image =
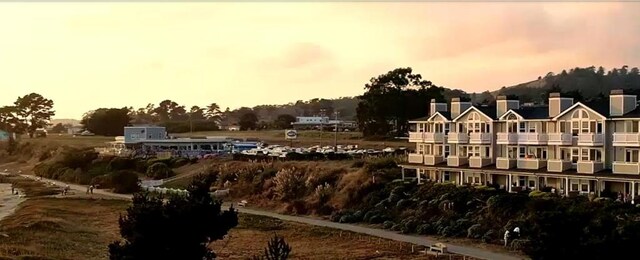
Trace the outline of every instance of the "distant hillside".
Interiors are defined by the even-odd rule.
[[[498,95],[514,95],[519,97],[522,102],[544,102],[547,92],[551,91],[572,92],[578,93],[586,100],[590,100],[601,96],[607,96],[612,89],[624,89],[636,93],[640,93],[640,70],[636,67],[629,69],[628,65],[621,68],[614,68],[608,71],[601,67],[597,68],[593,66],[586,68],[575,68],[568,71],[564,70],[558,74],[550,72],[545,76],[533,81],[499,89],[490,93],[494,97]],[[475,95],[482,95],[487,93],[481,93]]]

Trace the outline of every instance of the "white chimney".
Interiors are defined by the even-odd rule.
[[[621,88],[617,90],[611,90],[610,94],[609,111],[610,116],[621,116],[635,109],[637,105],[636,95],[625,94]]]
[[[430,101],[429,116],[431,116],[437,112],[444,112],[448,111],[448,108],[446,103],[437,103],[435,99],[431,99]]]
[[[458,98],[452,98],[451,103],[451,117],[452,119],[457,117],[458,116],[463,112],[472,106],[471,102],[463,102]]]
[[[504,95],[499,95],[501,96],[497,96],[496,103],[496,118],[500,117],[501,116],[508,111],[512,109],[519,109],[520,105],[518,100],[508,100],[506,96]]]
[[[573,105],[573,98],[569,98],[563,97],[560,96],[560,93],[555,92],[549,94],[549,117],[554,117]]]

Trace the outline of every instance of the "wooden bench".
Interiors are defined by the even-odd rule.
[[[426,248],[424,252],[425,253],[429,255],[433,255],[437,257],[437,256],[446,255],[448,254],[447,246],[445,244],[441,243],[437,243],[433,245]]]

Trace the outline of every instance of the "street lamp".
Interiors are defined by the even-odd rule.
[[[334,152],[337,152],[337,144],[338,126],[338,120],[339,112],[337,111],[334,112],[335,116],[335,121],[334,138]]]
[[[325,109],[320,109],[320,118],[321,116],[320,125],[320,148],[322,148],[322,143],[323,131],[324,123]]]

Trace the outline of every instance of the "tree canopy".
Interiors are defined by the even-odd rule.
[[[209,188],[215,179],[212,175],[200,175],[195,177],[193,181],[188,188],[189,194],[185,196],[174,196],[167,198],[166,202],[160,197],[153,197],[148,194],[139,193],[134,195],[132,205],[128,208],[125,216],[119,217],[120,231],[123,241],[117,241],[110,244],[109,249],[110,259],[114,260],[135,259],[179,259],[192,260],[215,259],[215,252],[208,247],[211,242],[221,239],[234,227],[238,224],[237,212],[232,208],[225,210],[221,209],[222,201],[213,200],[209,192]]]
[[[369,83],[365,84],[365,93],[359,97],[360,101],[357,108],[357,120],[362,131],[365,136],[370,136],[374,135],[383,136],[390,136],[388,135],[400,136],[404,135],[407,130],[407,123],[409,119],[425,116],[428,112],[429,99],[435,99],[443,101],[444,97],[443,94],[444,88],[435,86],[429,81],[423,80],[421,74],[414,74],[411,68],[399,68],[371,79]]]
[[[85,129],[97,135],[110,136],[118,136],[124,134],[124,127],[128,125],[131,119],[129,115],[129,109],[125,108],[99,108],[99,109],[85,113],[80,123],[82,124]]]
[[[33,137],[37,129],[46,127],[50,124],[51,117],[55,115],[55,111],[53,109],[54,102],[52,100],[45,98],[41,95],[36,93],[32,93],[18,98],[14,103],[15,113],[22,123],[26,131],[30,137]]]

